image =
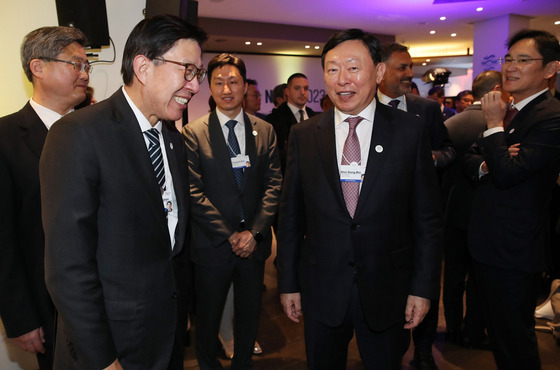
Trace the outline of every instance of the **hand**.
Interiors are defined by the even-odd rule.
[[[481,100],[482,107],[482,111],[486,121],[487,125],[487,129],[498,127],[503,127],[503,120],[505,116],[507,109],[507,104],[502,100],[500,91],[489,91]]]
[[[515,143],[517,144],[512,144],[508,149],[508,150],[510,157],[514,157],[518,155],[520,148],[519,150],[520,143]]]
[[[297,323],[301,321],[298,319],[302,316],[301,301],[301,297],[300,293],[283,293],[285,294],[280,294],[280,298],[283,309],[288,318]]]
[[[123,368],[120,363],[118,359],[116,359],[113,363],[104,369],[102,370],[123,370]]]
[[[40,327],[32,331],[23,335],[13,339],[17,346],[24,351],[35,353],[40,353],[44,354],[45,350],[43,344],[45,342],[43,329],[44,328]]]
[[[481,171],[486,174],[489,173],[489,169],[485,161],[483,161],[481,165]]]
[[[405,312],[405,317],[406,323],[404,326],[405,329],[411,329],[417,327],[422,321],[428,312],[430,308],[430,300],[425,298],[411,295],[409,295],[407,301]]]
[[[230,236],[229,240],[232,246],[232,251],[238,256],[242,258],[247,258],[251,256],[255,250],[257,244],[251,232],[247,230],[240,232],[236,232]]]

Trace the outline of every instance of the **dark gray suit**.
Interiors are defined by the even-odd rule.
[[[45,139],[49,131],[28,102],[20,111],[0,119],[0,210],[2,214],[0,225],[0,313],[8,338],[18,337],[43,326],[46,341],[44,345],[46,353],[37,355],[41,369],[51,369],[53,360],[55,310],[45,285],[44,272],[44,237],[41,219],[41,210],[39,180],[39,161]]]
[[[234,285],[235,331],[235,354],[231,368],[251,368],[251,356],[258,323],[265,260],[270,255],[272,237],[270,227],[277,209],[279,193],[282,179],[275,133],[271,125],[255,116],[245,114],[243,123],[245,131],[245,152],[249,157],[251,166],[244,169],[243,184],[239,189],[234,176],[230,157],[222,129],[215,111],[187,124],[183,131],[188,150],[192,227],[192,259],[196,266],[196,306],[197,342],[197,354],[201,368],[221,368],[216,356],[216,340],[226,295],[232,281]],[[228,239],[234,232],[244,230],[262,234],[263,238],[250,258],[242,259],[234,254]],[[241,208],[246,219],[241,225]]]
[[[187,296],[185,281],[188,251],[185,240],[189,202],[186,166],[186,153],[180,134],[163,128],[163,137],[179,211],[173,251],[160,192],[139,123],[120,89],[108,99],[70,114],[53,125],[46,141],[40,165],[41,188],[46,245],[46,282],[59,313],[55,367],[63,369],[99,369],[110,365],[117,357],[125,369],[168,369],[176,341],[178,323],[186,323],[185,301]]]

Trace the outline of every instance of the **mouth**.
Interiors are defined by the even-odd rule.
[[[173,98],[175,99],[174,100],[178,103],[184,105],[185,105],[189,102],[189,98],[181,97],[177,96]]]
[[[341,96],[339,97],[345,98],[353,96],[356,93],[352,92],[342,91],[344,92],[337,92],[337,95]]]
[[[518,81],[519,79],[518,77],[506,76],[506,81]]]

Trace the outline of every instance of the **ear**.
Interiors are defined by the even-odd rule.
[[[380,84],[383,78],[384,74],[386,70],[386,66],[385,63],[381,62],[377,64],[376,69],[376,83],[379,84]]]
[[[249,83],[245,82],[244,89],[244,94],[242,95],[246,96],[248,91],[248,84]]]
[[[32,59],[29,64],[31,72],[35,78],[39,79],[43,79],[43,75],[44,61],[40,59]]]
[[[560,68],[560,62],[556,61],[551,61],[553,62],[549,62],[545,67],[545,74],[546,72],[545,79],[547,79],[547,80],[554,76],[558,71]]]
[[[133,68],[135,76],[139,82],[143,85],[145,85],[147,81],[150,71],[151,67],[153,67],[153,63],[146,56],[142,55],[137,55],[133,61]]]

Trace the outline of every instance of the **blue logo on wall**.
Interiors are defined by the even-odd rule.
[[[500,70],[499,65],[499,58],[495,56],[497,55],[492,54],[490,55],[484,56],[481,62],[481,67],[483,71],[494,70]]]

